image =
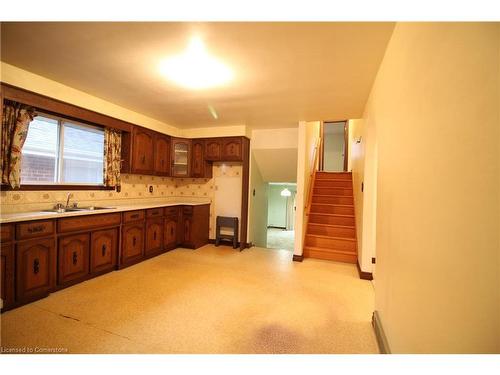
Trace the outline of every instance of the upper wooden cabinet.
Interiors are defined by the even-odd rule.
[[[204,156],[205,152],[205,141],[202,139],[194,139],[192,141],[191,164],[191,177],[198,178],[212,178],[212,163],[206,161]]]
[[[209,139],[205,139],[205,160],[212,161],[220,161],[221,159],[221,138],[207,138]]]
[[[166,176],[170,176],[170,137],[156,134],[154,141],[154,170],[157,175]]]
[[[242,142],[242,137],[231,137],[229,138],[222,138],[222,157],[221,155],[223,161],[243,161]]]
[[[220,138],[211,138],[205,139],[205,160],[210,161],[243,161],[243,137],[222,137]]]
[[[155,144],[153,132],[140,127],[134,127],[132,137],[132,153],[131,172],[141,174],[153,174],[154,170],[154,148]]]
[[[191,148],[191,140],[182,138],[172,138],[171,141],[171,167],[172,165],[171,174],[172,177],[190,177],[190,170]]]

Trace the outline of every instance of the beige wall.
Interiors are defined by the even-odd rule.
[[[392,353],[455,353],[500,352],[499,233],[500,182],[499,177],[500,120],[499,109],[500,71],[500,24],[416,23],[398,23],[395,29],[366,107],[364,117],[365,135],[371,128],[376,135],[375,147],[378,151],[377,196],[377,266],[375,290],[376,304]]]
[[[295,224],[294,255],[302,255],[303,251],[303,243],[306,229],[305,224],[305,205],[307,201],[311,178],[310,174],[315,167],[314,162],[314,155],[318,144],[320,133],[320,121],[314,121],[310,122],[300,121],[298,129],[298,150],[297,173],[297,183],[296,206]]]
[[[251,153],[250,168],[250,184],[249,207],[249,217],[248,240],[256,246],[263,247],[267,247],[267,228],[268,206],[268,184],[263,179],[253,153]],[[253,193],[255,190],[255,196]]]

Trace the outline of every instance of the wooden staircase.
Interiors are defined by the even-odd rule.
[[[348,172],[318,172],[314,174],[312,185],[312,193],[309,207],[307,208],[308,216],[307,226],[303,252],[304,257],[321,259],[351,263],[357,263],[357,245],[355,225],[355,216],[353,196],[352,174]]]

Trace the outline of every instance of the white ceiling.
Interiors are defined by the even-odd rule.
[[[393,29],[394,23],[167,23],[53,23],[38,22],[34,23],[1,23],[1,59],[5,62],[54,80],[180,128],[231,125],[245,125],[255,128],[293,127],[301,120],[328,120],[357,118],[361,117],[364,106]],[[180,53],[184,50],[191,36],[196,34],[204,40],[209,52],[222,60],[235,71],[235,79],[228,86],[202,91],[186,90],[164,80],[158,73],[158,63],[162,58]],[[215,108],[219,116],[218,120],[213,119],[208,110],[209,104]]]

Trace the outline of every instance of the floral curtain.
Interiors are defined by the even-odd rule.
[[[22,156],[21,151],[27,136],[29,125],[35,116],[35,108],[20,103],[5,101],[4,104],[2,118],[1,143],[0,162],[2,170],[1,182],[14,188],[20,188],[20,174],[21,160]]]
[[[104,185],[110,187],[115,187],[120,186],[120,182],[121,178],[120,174],[121,160],[121,131],[113,129],[107,128],[105,129],[104,144]]]

